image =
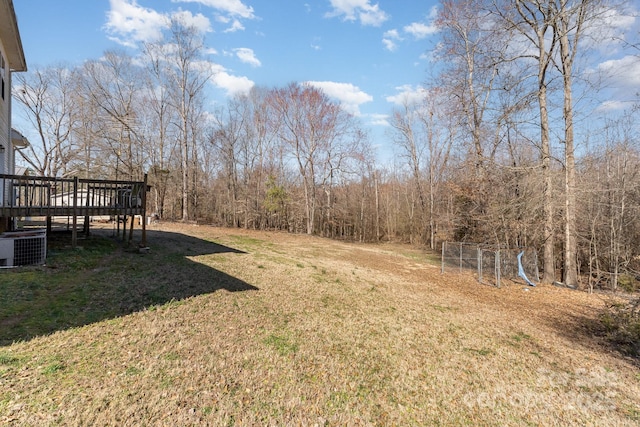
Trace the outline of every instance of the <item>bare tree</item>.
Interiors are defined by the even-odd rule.
[[[172,123],[176,123],[176,111],[171,107],[168,77],[164,71],[165,67],[163,56],[159,55],[155,45],[144,44],[143,49],[143,55],[146,61],[146,70],[142,98],[145,108],[141,110],[141,121],[145,123],[147,128],[148,141],[146,148],[150,164],[149,174],[154,194],[155,213],[161,217],[165,216],[165,204],[168,188],[168,184],[173,172],[171,161],[176,154],[177,140]]]
[[[241,224],[240,211],[239,205],[241,196],[241,178],[239,170],[242,146],[249,144],[252,121],[247,103],[243,101],[243,97],[236,97],[227,103],[227,108],[219,110],[214,116],[213,130],[210,140],[215,148],[221,163],[226,180],[229,217],[226,222],[238,228]],[[242,209],[246,214],[246,209]]]
[[[429,222],[429,247],[435,250],[437,227],[436,218],[440,216],[436,212],[436,202],[445,171],[448,166],[456,130],[456,126],[451,122],[450,105],[443,96],[443,92],[437,88],[431,88],[427,92],[418,117],[425,132],[428,158],[429,212],[428,216]]]
[[[318,201],[317,192],[319,185],[330,185],[336,171],[340,170],[346,157],[352,154],[353,144],[361,140],[361,133],[357,131],[357,126],[352,117],[336,103],[331,101],[322,91],[310,85],[301,85],[293,83],[284,88],[273,90],[269,98],[270,105],[274,110],[272,125],[280,139],[285,142],[297,166],[303,184],[306,231],[309,235],[313,233],[316,217],[316,209]]]
[[[252,188],[253,198],[252,204],[255,215],[261,217],[260,223],[266,220],[266,213],[262,202],[266,196],[267,188],[267,181],[270,177],[274,179],[279,175],[279,171],[282,169],[281,152],[280,146],[276,144],[275,130],[269,126],[269,118],[272,113],[268,102],[269,90],[259,87],[253,87],[247,98],[252,110],[252,143],[247,146],[246,153],[248,170],[252,177],[248,180]],[[276,188],[275,181],[272,190]],[[259,211],[265,215],[258,215]]]
[[[173,124],[176,128],[179,142],[181,177],[182,220],[190,219],[189,211],[190,195],[195,189],[191,188],[190,172],[195,173],[194,155],[197,151],[196,144],[198,137],[198,127],[203,124],[193,119],[200,116],[202,109],[202,101],[205,86],[214,73],[213,66],[203,58],[204,42],[203,37],[195,27],[186,24],[175,18],[171,23],[170,32],[168,40],[147,44],[145,48],[148,57],[159,67],[158,72],[165,76],[161,79],[166,85],[169,95],[168,100],[176,113],[177,121]]]
[[[117,178],[139,179],[143,175],[144,163],[144,135],[139,130],[138,121],[138,115],[141,108],[140,95],[143,83],[139,69],[133,62],[133,58],[123,52],[107,51],[101,60],[89,61],[83,65],[83,74],[84,94],[87,99],[86,106],[92,104],[96,107],[98,115],[94,119],[100,123],[100,129],[96,135],[96,141],[103,140],[110,153],[114,157],[113,172]]]
[[[77,158],[71,164],[72,169],[81,172],[85,178],[111,178],[113,169],[111,166],[109,152],[105,153],[101,141],[104,135],[104,124],[98,118],[102,113],[99,108],[89,97],[85,96],[84,91],[81,84],[78,84],[78,119],[74,131],[74,139],[79,149]],[[77,75],[81,75],[80,71]]]
[[[585,178],[578,180],[579,201],[577,207],[579,214],[577,224],[578,234],[589,247],[582,250],[588,254],[589,287],[609,285],[614,291],[617,287],[620,277],[625,274],[632,278],[639,275],[640,231],[639,223],[640,213],[640,198],[637,190],[640,186],[640,150],[635,114],[628,113],[619,118],[607,121],[599,138],[601,142],[583,157],[578,175]]]
[[[582,39],[589,24],[603,12],[603,2],[599,0],[549,0],[554,14],[551,24],[554,30],[555,37],[558,41],[560,51],[557,65],[563,78],[563,116],[564,122],[565,202],[564,257],[563,280],[566,285],[574,287],[578,285],[576,210],[576,170],[574,128],[573,81],[575,72],[574,67],[577,56],[582,52],[580,48]]]
[[[366,156],[374,155],[375,151],[368,144],[368,136],[360,128],[352,116],[341,110],[334,125],[333,136],[328,139],[321,152],[320,172],[319,183],[325,195],[325,202],[323,207],[324,213],[322,220],[322,232],[328,237],[334,237],[338,232],[335,211],[334,195],[335,185],[346,184],[350,176],[359,176],[360,167]]]
[[[391,125],[394,130],[396,135],[394,139],[395,144],[399,147],[411,173],[413,185],[417,199],[420,216],[417,233],[419,237],[424,235],[424,219],[426,216],[427,204],[425,191],[423,187],[423,165],[426,161],[427,140],[426,131],[421,125],[425,123],[420,120],[422,103],[415,103],[406,98],[402,104],[402,109],[394,111],[391,121]],[[416,225],[412,222],[416,215],[411,214],[410,217],[411,221],[410,228],[410,241],[413,242]],[[413,206],[409,209],[413,212],[414,208]]]
[[[536,70],[532,73],[535,77],[536,82],[534,92],[538,107],[539,130],[541,165],[543,178],[543,214],[544,218],[543,255],[543,283],[550,283],[555,280],[554,231],[554,215],[553,176],[551,168],[551,155],[550,132],[548,104],[548,89],[550,78],[550,70],[557,43],[552,24],[555,12],[547,0],[517,0],[513,2],[508,1],[496,5],[494,12],[506,22],[506,30],[513,31],[517,38],[516,44],[520,46],[521,52],[514,52],[514,61],[525,64],[530,60],[534,60]]]
[[[449,133],[454,135],[466,152],[462,153],[472,169],[460,175],[461,181],[452,188],[458,195],[454,200],[463,214],[457,222],[453,237],[457,239],[486,240],[492,228],[486,215],[492,194],[491,170],[496,166],[495,156],[502,141],[501,132],[503,109],[497,102],[501,90],[501,68],[505,62],[504,54],[510,35],[493,15],[491,0],[470,0],[458,1],[444,0],[436,21],[441,30],[442,38],[434,53],[444,66],[432,86],[438,87],[451,102],[449,113],[456,120]]]
[[[74,70],[62,66],[48,68],[37,69],[28,73],[19,73],[15,74],[17,88],[14,93],[16,99],[22,106],[28,120],[36,131],[38,135],[38,141],[32,141],[26,151],[19,151],[24,160],[41,176],[60,176],[68,173],[67,166],[76,155],[79,148],[74,144],[72,134],[77,118],[77,107],[76,86],[77,76]]]
[[[442,29],[442,43],[437,50],[437,55],[445,65],[438,86],[447,91],[457,102],[461,123],[470,136],[474,158],[476,173],[480,178],[484,175],[487,160],[491,161],[490,154],[485,147],[486,121],[492,94],[496,84],[501,55],[504,48],[504,31],[496,30],[488,8],[491,4],[486,0],[466,0],[462,1],[444,0],[436,22]]]

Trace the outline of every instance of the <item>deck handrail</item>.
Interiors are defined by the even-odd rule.
[[[0,179],[30,180],[52,181],[63,182],[74,182],[75,178],[50,177],[44,176],[18,175],[4,174],[0,174]],[[133,183],[142,184],[145,182],[143,181],[115,180],[103,179],[97,179],[77,178],[79,183],[98,183],[115,184],[124,185]]]
[[[146,244],[146,194],[149,190],[146,174],[143,181],[112,180],[79,178],[75,177],[69,178],[0,174],[0,218],[44,216],[48,218],[55,216],[66,216],[73,217],[74,243],[77,216],[84,217],[109,215],[113,217],[142,215],[143,219],[143,243]]]
[[[81,210],[112,209],[131,209],[136,210],[142,207],[142,190],[145,185],[145,181],[110,180],[78,178],[64,178],[40,176],[29,176],[0,174],[0,208],[8,209],[32,210],[34,214],[47,215],[47,210],[60,210],[64,208],[70,208],[74,206]]]

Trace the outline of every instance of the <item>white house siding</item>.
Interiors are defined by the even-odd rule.
[[[0,173],[7,174],[14,174],[15,154],[11,134],[11,73],[27,71],[27,67],[12,0],[0,0],[0,80],[2,84],[0,100],[0,144],[2,148],[0,152]],[[11,200],[13,190],[3,181],[0,186],[0,204],[7,205]],[[9,218],[0,218],[0,232],[11,228]]]
[[[0,97],[0,173],[8,174],[12,172],[10,161],[13,154],[13,150],[11,142],[10,109],[11,91],[9,66],[6,60],[5,50],[0,39],[0,64],[5,66],[0,68],[0,78],[4,80],[4,97]],[[2,186],[0,186],[0,202],[7,203],[8,194],[4,194]]]

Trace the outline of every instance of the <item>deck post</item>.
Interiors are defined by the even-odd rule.
[[[72,226],[72,248],[76,249],[77,245],[77,203],[78,179],[76,175],[73,182],[73,204],[72,209],[73,207]]]
[[[89,213],[90,199],[91,195],[90,190],[91,187],[88,185],[86,185],[85,202],[85,206],[86,210],[84,218],[83,228],[83,232],[85,236],[85,238],[88,238],[90,234],[90,218]]]
[[[116,222],[116,238],[119,238],[120,236],[120,214],[119,209],[116,209],[116,216],[115,214]],[[124,241],[124,238],[123,239]]]
[[[133,235],[134,226],[135,218],[135,211],[133,207],[130,207],[131,211],[130,220],[131,220],[128,238],[127,243],[128,246],[130,246],[132,241]],[[125,235],[126,233],[126,224],[125,226]]]
[[[148,174],[145,172],[144,177],[142,192],[142,237],[141,246],[146,248],[147,244],[146,233],[147,213],[146,206],[147,199],[146,194],[147,192]]]
[[[52,217],[50,214],[49,210],[47,209],[48,216],[47,214],[46,219],[46,232],[48,237],[51,236],[52,230]],[[47,207],[51,208],[51,184],[50,184],[46,186],[46,195]]]

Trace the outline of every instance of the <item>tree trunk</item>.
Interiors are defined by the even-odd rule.
[[[380,242],[380,206],[379,199],[378,176],[378,172],[374,170],[374,174],[375,200],[375,228],[376,242]]]
[[[560,39],[561,55],[563,63],[564,103],[563,109],[565,128],[565,222],[564,274],[563,280],[566,286],[578,286],[577,267],[576,211],[576,179],[572,100],[572,60],[569,52],[568,29],[566,25]]]
[[[187,159],[188,153],[188,143],[186,133],[183,137],[183,140],[181,144],[181,156],[182,178],[182,212],[181,216],[183,221],[188,220],[188,183],[189,185],[188,176],[188,163]]]
[[[552,178],[550,145],[546,90],[546,83],[543,81],[540,86],[538,95],[541,123],[541,141],[542,167],[544,184],[543,193],[544,236],[543,257],[543,272],[542,283],[550,284],[555,281],[555,259],[554,248],[555,244],[554,233],[553,182]]]

